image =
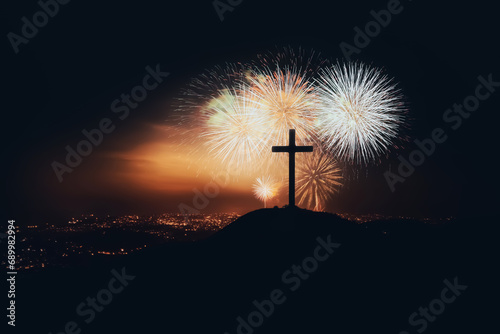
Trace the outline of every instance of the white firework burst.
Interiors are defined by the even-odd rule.
[[[276,196],[279,188],[279,183],[275,181],[272,177],[268,176],[267,177],[257,178],[253,186],[254,195],[260,200],[264,202],[264,206],[266,208],[267,200],[271,199]]]
[[[203,127],[200,135],[204,140],[204,144],[209,147],[209,152],[223,163],[235,166],[239,169],[244,169],[252,166],[257,161],[261,161],[266,154],[270,156],[270,145],[267,141],[268,137],[268,132],[266,120],[259,111],[256,104],[250,99],[246,98],[246,91],[243,86],[240,90],[236,90],[221,92],[220,96],[211,100],[201,111],[201,118],[203,123]]]
[[[318,134],[323,143],[340,158],[347,161],[361,163],[366,163],[373,161],[386,152],[398,136],[399,129],[405,119],[405,110],[400,92],[395,83],[379,70],[359,63],[352,63],[342,66],[338,64],[322,70],[315,91],[318,99],[317,116]]]

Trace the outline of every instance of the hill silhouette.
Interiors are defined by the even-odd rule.
[[[431,225],[409,220],[393,220],[356,224],[333,214],[316,212],[295,208],[258,210],[248,213],[206,240],[187,244],[170,244],[104,263],[97,261],[87,268],[48,270],[40,273],[24,275],[19,283],[18,318],[20,329],[46,333],[62,333],[68,321],[75,321],[82,333],[273,333],[399,333],[404,330],[415,334],[418,327],[409,326],[408,317],[440,296],[446,278],[451,282],[457,277],[459,283],[468,286],[453,303],[446,304],[443,313],[427,324],[426,333],[470,333],[489,328],[486,323],[497,314],[483,302],[494,287],[495,273],[493,256],[496,252],[488,221],[475,224],[459,220],[440,225]],[[110,282],[113,268],[134,277],[126,287],[87,324],[75,310],[89,296],[94,296]],[[302,266],[300,275],[292,270],[294,265]]]

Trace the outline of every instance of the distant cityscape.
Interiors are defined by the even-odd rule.
[[[121,256],[136,252],[148,247],[152,247],[171,242],[191,242],[207,238],[236,220],[241,215],[233,213],[193,214],[185,216],[179,213],[144,216],[131,215],[121,216],[99,216],[92,214],[88,214],[72,218],[63,225],[54,225],[47,223],[40,225],[30,225],[16,231],[16,270],[38,270],[54,267],[70,267],[83,265],[95,257],[104,257]],[[390,217],[377,214],[364,215],[338,214],[342,218],[350,220],[356,223],[365,223],[370,221],[395,218],[400,219],[415,219],[411,217]],[[452,218],[442,219],[418,219],[427,223],[439,223]],[[6,261],[2,260],[1,266],[6,266]]]
[[[163,244],[169,242],[190,242],[203,239],[208,237],[237,219],[240,215],[233,213],[218,213],[216,214],[190,214],[185,217],[181,214],[168,214],[145,216],[130,215],[117,217],[89,214],[72,218],[66,223],[62,225],[52,225],[48,223],[41,225],[30,225],[16,231],[16,270],[33,270],[51,267],[66,267],[82,265],[89,261],[89,258],[98,256],[105,257],[126,255],[146,248]],[[2,266],[6,266],[5,257],[2,256]],[[2,247],[2,253],[6,247]]]
[[[415,220],[423,222],[429,224],[439,224],[453,220],[453,217],[437,218],[418,218],[410,216],[393,216],[378,214],[359,214],[341,213],[337,213],[337,215],[344,219],[346,219],[358,223],[364,223],[371,222],[379,220],[388,220],[392,219],[407,220]]]

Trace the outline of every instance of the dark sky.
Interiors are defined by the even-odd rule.
[[[4,133],[4,171],[7,195],[7,217],[17,219],[26,224],[90,211],[115,213],[176,211],[178,203],[191,200],[192,192],[168,193],[157,191],[139,191],[131,185],[113,184],[104,176],[122,172],[119,160],[109,160],[110,153],[124,152],[154,137],[148,130],[153,125],[163,126],[172,108],[157,107],[176,96],[191,77],[210,67],[227,62],[245,61],[262,52],[285,46],[314,50],[333,60],[344,57],[338,44],[345,42],[354,45],[355,26],[363,29],[373,18],[369,12],[386,9],[390,1],[301,2],[281,1],[245,1],[224,14],[224,21],[220,20],[211,1],[72,1],[59,7],[59,12],[15,53],[7,36],[9,32],[20,35],[24,15],[30,20],[40,8],[35,0],[2,3],[2,62]],[[361,213],[374,212],[430,216],[465,215],[490,212],[496,207],[497,172],[496,153],[500,87],[454,131],[442,119],[445,111],[475,92],[479,75],[500,82],[498,35],[498,13],[492,3],[487,1],[437,3],[432,1],[405,1],[399,3],[400,13],[392,15],[390,23],[352,58],[381,67],[400,84],[409,107],[410,128],[405,134],[411,139],[404,150],[393,152],[377,166],[370,166],[346,186],[329,208],[335,211]],[[116,128],[68,178],[72,180],[60,184],[52,171],[51,161],[64,159],[65,145],[75,145],[81,138],[81,129],[94,127],[105,117],[117,119],[110,110],[110,102],[142,81],[146,67],[157,65],[170,74],[126,120],[116,122]],[[432,130],[438,127],[444,128],[449,138],[403,183],[397,184],[395,192],[391,192],[384,178],[384,171],[397,169],[399,153],[406,157],[416,147],[412,140],[429,138]],[[236,212],[254,209],[260,204],[241,192],[222,194],[205,211],[231,210],[225,204],[230,196]],[[99,173],[104,168],[110,173]]]

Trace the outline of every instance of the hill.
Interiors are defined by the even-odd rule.
[[[86,269],[70,270],[53,270],[24,277],[19,286],[19,323],[23,329],[47,333],[63,333],[65,327],[85,333],[245,333],[399,333],[404,330],[415,334],[417,329],[430,333],[462,333],[479,332],[496,313],[483,302],[494,287],[495,272],[493,262],[496,247],[488,228],[493,222],[472,223],[458,220],[444,225],[429,225],[414,221],[395,220],[356,224],[332,214],[290,208],[286,209],[261,209],[246,214],[210,238],[191,244],[174,244],[155,248],[108,263],[96,263]],[[428,308],[431,302],[435,310],[448,283],[459,287],[452,303],[444,303],[440,315],[417,315],[413,319],[418,325],[409,325],[409,317],[421,307]],[[118,292],[109,294],[100,291],[118,287],[121,275],[124,287]],[[86,297],[96,298],[99,307],[93,308]],[[449,288],[444,296],[450,300],[454,294]]]

